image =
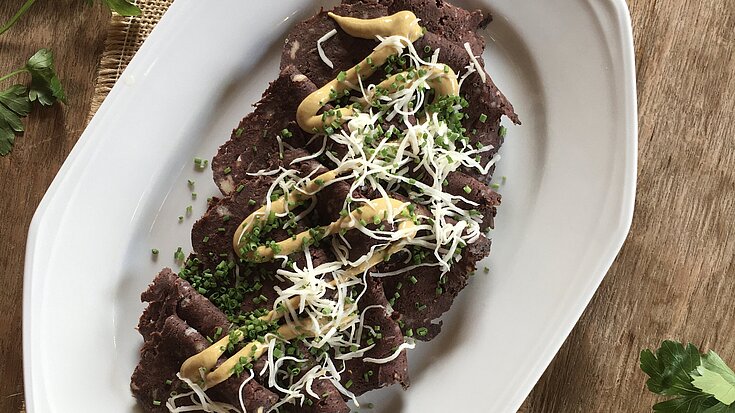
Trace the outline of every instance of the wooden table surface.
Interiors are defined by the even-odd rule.
[[[639,176],[635,215],[628,240],[584,315],[526,402],[520,412],[647,412],[656,399],[644,389],[645,376],[637,368],[640,349],[658,345],[663,338],[674,338],[717,350],[731,365],[735,364],[735,304],[735,98],[735,0],[629,0],[634,23],[640,118]],[[36,110],[26,119],[27,133],[19,138],[12,155],[0,158],[0,371],[0,412],[19,411],[23,404],[21,327],[24,252],[28,228],[35,208],[85,126],[109,15],[98,5],[89,8],[83,0],[38,1],[28,16],[0,38],[0,75],[20,66],[39,47],[51,47],[57,56],[57,67],[69,95],[68,105]],[[22,4],[21,0],[0,1],[0,21],[5,21]]]

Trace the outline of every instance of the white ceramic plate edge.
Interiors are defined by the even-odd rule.
[[[608,0],[609,6],[613,8],[620,37],[623,43],[623,48],[621,57],[623,70],[624,95],[626,124],[626,143],[625,190],[622,194],[624,198],[622,204],[626,206],[621,212],[615,236],[611,238],[608,249],[609,253],[601,263],[593,278],[594,288],[589,289],[587,294],[579,296],[574,314],[569,314],[569,318],[573,318],[574,322],[566,323],[563,334],[555,335],[556,339],[549,342],[543,355],[537,358],[536,368],[528,374],[524,383],[515,394],[514,411],[519,409],[564,343],[587,307],[614,261],[628,236],[631,226],[634,212],[637,177],[638,131],[638,120],[635,61],[635,52],[633,40],[632,23],[629,9],[625,0]]]
[[[48,207],[56,196],[58,188],[62,186],[63,182],[82,172],[85,165],[80,165],[80,161],[91,154],[96,147],[100,144],[100,140],[92,140],[96,126],[107,116],[108,109],[120,92],[120,79],[124,79],[127,72],[138,63],[145,50],[153,47],[156,42],[160,41],[157,36],[152,36],[158,29],[160,23],[172,19],[177,15],[183,13],[185,2],[175,2],[164,14],[159,22],[125,69],[83,132],[59,170],[41,201],[34,214],[30,225],[27,239],[24,269],[23,304],[23,324],[22,328],[23,340],[23,365],[25,405],[27,413],[36,412],[37,393],[43,394],[43,382],[34,378],[34,360],[26,355],[40,353],[32,351],[33,341],[33,313],[32,308],[34,293],[38,294],[41,290],[33,283],[42,283],[35,275],[44,270],[44,265],[50,256],[37,253],[44,246],[39,236],[43,221],[51,218]],[[59,219],[63,211],[54,211]],[[53,238],[47,232],[45,239]]]

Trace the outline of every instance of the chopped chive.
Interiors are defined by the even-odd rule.
[[[472,188],[468,185],[465,185],[463,188],[463,189],[466,194],[470,194],[472,192]]]
[[[485,123],[487,119],[487,115],[483,113],[479,116],[479,120],[483,123]]]
[[[157,255],[159,254],[159,250],[154,248],[154,249],[151,250],[151,251],[153,255]]]
[[[237,130],[236,128],[235,135],[236,137],[240,137],[244,131],[244,129],[242,128],[238,128]]]
[[[416,331],[419,336],[426,336],[428,333],[428,329],[424,327],[418,327]]]
[[[224,174],[228,174],[231,173],[232,169],[229,165],[228,167],[224,168]]]
[[[338,81],[340,82],[344,82],[346,78],[346,72],[344,71],[340,71],[337,77]]]
[[[198,193],[194,192],[191,194],[192,200],[195,200],[197,198],[197,194]]]
[[[415,276],[411,276],[409,279],[409,280],[412,284],[416,284],[417,282],[417,280]]]
[[[237,187],[236,192],[239,193],[244,189],[244,185],[242,184],[241,184]]]
[[[172,384],[172,380],[168,379],[165,381],[166,386],[167,385],[171,385]]]
[[[183,261],[185,257],[185,256],[182,250],[182,247],[178,247],[176,251],[174,253],[174,259],[177,261]]]
[[[249,199],[248,201],[248,205],[252,206],[256,204],[256,201],[252,199]]]
[[[507,128],[503,126],[500,126],[498,133],[500,137],[506,137],[507,133]]]
[[[161,405],[161,401],[157,400],[153,400],[152,403],[155,406],[159,406]]]

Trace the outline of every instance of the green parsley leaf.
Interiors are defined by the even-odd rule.
[[[653,411],[663,413],[735,413],[735,374],[722,360],[717,354],[711,351],[702,355],[693,344],[684,345],[680,343],[666,340],[655,353],[648,349],[641,351],[640,362],[641,369],[649,376],[647,387],[654,393],[676,397],[653,405]]]
[[[141,14],[141,10],[134,4],[127,0],[103,0],[104,3],[113,11],[123,16],[138,16]]]
[[[16,132],[23,132],[24,128],[20,118],[27,116],[31,108],[31,103],[28,97],[27,88],[22,85],[16,84],[3,91],[0,91],[0,155],[5,156],[10,152],[13,146]]]
[[[640,367],[650,377],[646,384],[650,391],[662,395],[685,395],[698,393],[697,389],[691,384],[692,378],[690,374],[700,363],[700,355],[698,350],[693,344],[689,344],[686,348],[680,343],[667,340],[663,342],[661,346],[654,355],[650,349],[642,350],[640,357]]]
[[[728,406],[721,403],[719,403],[714,406],[713,406],[702,412],[703,413],[735,413],[735,404]]]
[[[66,98],[60,81],[53,68],[53,53],[47,49],[39,49],[28,61],[24,66],[0,78],[0,82],[24,73],[31,74],[31,83],[29,87],[18,84],[13,85],[4,91],[0,91],[0,155],[7,155],[12,149],[16,133],[23,132],[24,128],[21,119],[29,114],[32,102],[37,101],[43,105],[51,105],[57,101],[65,102]]]
[[[653,412],[670,413],[711,413],[710,408],[714,407],[716,400],[708,395],[700,394],[693,394],[693,395],[676,398],[655,404],[653,407]]]
[[[32,78],[29,94],[30,101],[37,101],[41,104],[47,106],[54,104],[57,100],[66,103],[66,96],[60,81],[53,66],[54,62],[53,53],[48,49],[43,48],[36,52],[28,61],[25,68]]]
[[[735,374],[714,351],[710,351],[701,357],[702,364],[696,368],[692,383],[695,387],[706,393],[713,395],[718,401],[726,405],[732,405],[735,401]]]

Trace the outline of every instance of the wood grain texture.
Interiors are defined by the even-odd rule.
[[[686,340],[706,348],[715,348],[725,360],[735,363],[735,347],[731,338],[735,325],[735,169],[735,0],[629,0],[634,23],[640,116],[639,184],[633,225],[627,242],[583,317],[520,411],[524,413],[611,412],[648,412],[657,398],[644,390],[645,377],[638,368],[638,355],[641,348],[657,346],[663,338]],[[27,130],[11,155],[0,159],[0,283],[0,412],[18,411],[22,400],[21,310],[23,257],[28,226],[38,202],[84,128],[107,23],[107,13],[98,7],[89,9],[81,0],[40,0],[28,17],[0,39],[0,74],[20,64],[39,47],[53,47],[70,99],[68,106],[34,111],[26,122]],[[0,1],[0,21],[9,17],[23,1],[19,0]]]

